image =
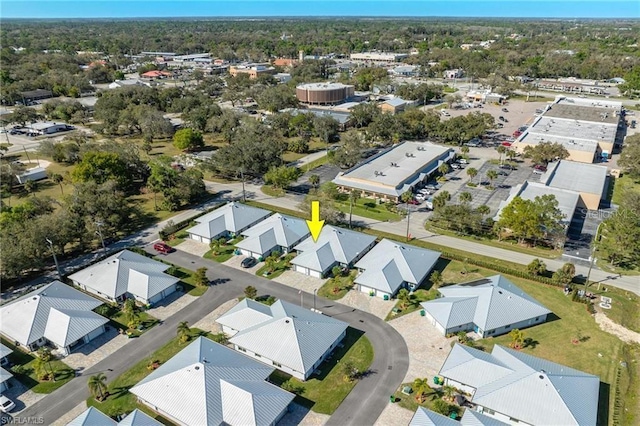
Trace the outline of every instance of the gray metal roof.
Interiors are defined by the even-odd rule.
[[[265,381],[274,369],[228,348],[203,337],[199,338],[166,362],[130,390],[136,396],[150,405],[156,407],[166,413],[181,424],[194,426],[228,424],[232,425],[241,424],[270,425],[279,417],[295,396]]]
[[[599,377],[495,344],[491,354],[456,344],[451,351],[440,372],[446,378],[477,388],[471,400],[477,404],[529,424],[595,425],[597,418],[599,387]]]
[[[339,185],[395,196],[399,195],[408,189],[405,184],[412,182],[417,178],[436,169],[443,162],[450,160],[454,154],[453,150],[447,147],[436,145],[429,142],[418,142],[408,141],[399,144],[388,150],[363,162],[345,173],[340,174],[332,181]]]
[[[164,273],[170,266],[147,257],[127,250],[124,250],[69,276],[72,281],[80,283],[112,298],[116,298],[128,292],[141,298],[148,299],[177,283],[179,279]]]
[[[407,101],[403,100],[405,99],[398,98],[394,98],[386,101],[384,103],[394,107],[397,107],[402,106],[407,104]]]
[[[187,232],[193,234],[208,238],[215,237],[226,231],[236,233],[254,223],[270,215],[270,211],[235,202],[231,202],[213,211],[195,219],[198,224],[188,229]]]
[[[9,355],[13,352],[13,350],[6,346],[0,343],[0,358],[3,358]]]
[[[525,181],[523,184],[515,186],[511,191],[507,200],[500,202],[499,209],[494,219],[498,220],[503,209],[513,201],[517,197],[527,200],[534,200],[536,197],[546,195],[553,195],[558,202],[558,208],[564,217],[564,222],[569,223],[572,219],[580,197],[579,192],[558,188],[550,187],[538,182]]]
[[[383,239],[366,254],[355,266],[364,270],[355,280],[356,283],[372,288],[381,290],[390,293],[395,293],[404,282],[418,284],[422,282],[438,261],[441,253],[386,239]]]
[[[550,163],[545,173],[540,177],[540,182],[550,187],[576,191],[582,193],[596,194],[602,197],[605,187],[608,171],[606,165],[590,164],[563,160],[558,162]]]
[[[119,423],[118,421],[118,426],[163,426],[163,424],[138,409],[135,409],[123,419]]]
[[[242,317],[247,316],[255,317],[264,314],[266,305],[244,298],[245,303],[241,308],[232,310],[218,318],[217,322],[239,331],[230,340],[230,342],[302,373],[308,371],[347,328],[349,324],[324,315],[316,313],[285,301],[279,300],[269,308],[269,317],[263,321],[247,326],[247,321]]]
[[[491,330],[552,313],[551,311],[535,300],[506,278],[500,275],[495,276],[463,284],[442,287],[438,290],[445,297],[438,299],[421,303],[425,310],[431,314],[434,307],[432,316],[442,325],[448,328],[466,324],[472,322],[483,330]]]
[[[276,213],[241,233],[245,238],[236,245],[239,248],[262,254],[277,246],[286,247],[290,247],[294,244],[310,234],[308,227],[305,220],[283,215]]]
[[[49,316],[43,336],[60,347],[66,347],[93,331],[108,323],[108,319],[101,316],[93,311],[85,310],[57,309],[52,307],[49,312]]]
[[[459,422],[441,414],[434,412],[423,407],[418,407],[414,415],[409,424],[409,426],[460,426]]]
[[[116,426],[117,422],[94,407],[90,407],[77,417],[67,424],[67,426]]]
[[[69,317],[69,323],[73,319],[72,327],[74,336],[85,330],[85,334],[95,329],[95,318],[90,314],[91,320],[85,321],[86,313],[101,305],[102,302],[59,281],[55,281],[25,295],[14,301],[0,307],[0,332],[26,346],[45,336],[45,332],[48,328],[51,335],[66,334],[65,330],[70,324],[48,324],[51,310],[55,309],[66,313]],[[75,315],[79,315],[76,321]]]
[[[509,424],[501,421],[495,418],[478,412],[471,409],[466,409],[460,421],[460,425],[465,426],[508,426]]]
[[[11,373],[3,368],[1,366],[0,369],[0,383],[3,383],[7,381],[12,377],[13,377]]]
[[[300,252],[290,263],[309,268],[316,271],[325,272],[336,262],[344,264],[349,264],[365,252],[376,239],[374,236],[328,225],[324,226],[316,242],[310,237],[299,244],[294,249]]]

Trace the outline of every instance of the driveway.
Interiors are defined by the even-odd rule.
[[[231,257],[231,258],[224,262],[222,264],[228,267],[247,272],[255,275],[258,269],[264,266],[264,262],[258,262],[250,268],[243,268],[240,263],[247,257],[243,255],[235,255]]]
[[[395,305],[396,301],[394,300],[390,300],[386,301],[379,297],[372,297],[367,294],[352,288],[342,299],[338,300],[343,304],[369,313],[383,320],[384,320]]]
[[[174,247],[177,249],[201,257],[211,249],[208,244],[204,243],[188,238],[181,243]]]
[[[146,311],[150,315],[161,321],[165,320],[195,301],[197,297],[189,295],[188,293],[184,293],[180,291],[176,291],[164,299],[158,304]]]
[[[271,280],[280,283],[296,289],[302,290],[311,293],[315,290],[320,288],[328,279],[322,279],[303,274],[292,270],[289,270],[284,272],[279,276]]]
[[[109,326],[107,331],[100,336],[88,343],[82,346],[61,360],[72,368],[79,372],[86,370],[109,356],[113,353],[127,344],[131,343],[135,339],[129,339],[126,335],[120,334],[116,328]]]

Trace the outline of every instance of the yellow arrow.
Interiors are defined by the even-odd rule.
[[[319,201],[312,201],[311,206],[311,220],[306,220],[308,227],[314,241],[315,243],[319,236],[321,231],[324,224],[324,220],[320,220],[320,210]]]

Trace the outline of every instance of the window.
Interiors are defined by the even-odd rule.
[[[261,358],[261,355],[257,353],[254,353],[255,357],[260,358]]]
[[[539,317],[537,317],[536,316],[535,321],[538,321],[539,319]]]
[[[483,410],[483,414],[484,413],[491,415],[495,415],[495,411],[487,408],[484,408]]]
[[[519,423],[519,420],[515,418],[510,417],[509,420],[514,423]]]
[[[282,366],[281,364],[274,361],[272,361],[272,364],[277,367],[281,368]]]
[[[237,347],[238,350],[244,352],[246,352],[246,349],[241,347]]]
[[[503,328],[507,329],[512,325],[507,325]]]

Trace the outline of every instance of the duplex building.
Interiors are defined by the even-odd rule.
[[[190,238],[208,244],[213,240],[221,238],[232,238],[271,215],[270,211],[258,208],[235,202],[231,202],[194,220],[199,223],[198,224],[186,230]]]
[[[386,239],[383,239],[360,260],[354,265],[359,269],[360,273],[354,281],[357,287],[361,292],[387,299],[393,297],[401,288],[416,289],[423,283],[439,259],[441,253]]]
[[[48,343],[55,345],[63,355],[67,355],[76,348],[94,339],[103,333],[108,320],[92,311],[103,303],[59,281],[55,281],[0,307],[0,332],[8,339],[32,351]]]
[[[291,262],[295,271],[319,278],[324,277],[335,266],[350,268],[356,262],[370,250],[375,244],[376,237],[366,234],[328,225],[323,228],[316,242],[310,237],[295,247],[298,254]]]
[[[475,410],[487,416],[509,424],[550,425],[596,425],[597,419],[600,379],[596,376],[498,345],[494,346],[492,352],[488,353],[455,343],[440,371],[445,383],[471,395],[471,401],[475,406]]]
[[[224,333],[232,336],[229,340],[236,350],[287,373],[301,380],[306,380],[335,348],[346,335],[347,323],[311,311],[290,303],[280,300],[270,306],[248,299],[244,299],[215,321],[222,325]]]
[[[154,305],[170,294],[176,291],[176,285],[180,280],[163,272],[170,266],[128,250],[124,250],[69,276],[73,284],[110,302],[119,302],[131,297],[146,305]]]
[[[408,426],[506,426],[509,424],[470,409],[466,409],[460,421],[455,420],[451,418],[427,409],[423,407],[418,407]]]
[[[420,303],[426,312],[426,319],[443,334],[450,334],[462,331],[473,331],[483,337],[496,336],[505,334],[514,329],[520,329],[543,323],[551,312],[545,307],[501,275],[496,275],[491,277],[467,283],[438,288],[442,298]]]
[[[114,420],[94,407],[90,407],[66,425],[69,426],[162,426],[163,424],[140,410],[136,409],[123,418],[122,420],[118,422]]]
[[[8,382],[13,375],[3,367],[9,365],[8,357],[13,351],[5,345],[0,344],[0,392],[3,392],[9,388],[9,384]]]
[[[260,258],[265,258],[275,251],[279,251],[281,254],[290,252],[292,248],[311,234],[305,221],[301,219],[276,213],[278,214],[271,216],[242,232],[244,239],[235,245],[245,256]]]
[[[433,144],[429,142],[416,142],[408,141],[396,145],[364,161],[346,172],[342,172],[332,181],[343,191],[357,190],[361,196],[390,201],[398,202],[402,194],[408,191],[412,191],[417,186],[428,181],[429,177],[437,171],[439,165],[450,162],[455,156],[453,149]]]

